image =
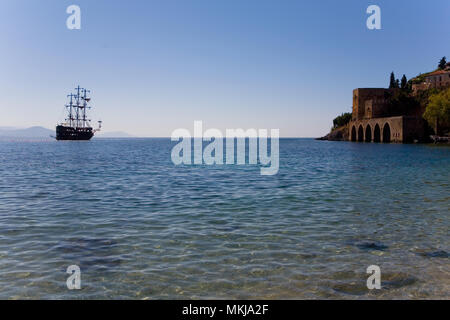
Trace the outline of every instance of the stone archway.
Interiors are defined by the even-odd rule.
[[[373,141],[376,142],[380,142],[381,140],[381,133],[379,124],[377,123],[374,128],[374,134]]]
[[[391,139],[391,132],[390,127],[388,123],[385,123],[385,124],[383,128],[383,143],[390,143]]]
[[[365,134],[365,142],[371,142],[372,140],[372,131],[370,126],[369,123],[366,127]]]
[[[364,133],[362,125],[360,125],[358,129],[358,140],[359,142],[363,142],[364,140]]]
[[[357,139],[356,134],[356,130],[355,126],[352,126],[351,135],[351,141],[356,141]]]

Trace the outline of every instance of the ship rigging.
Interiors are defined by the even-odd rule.
[[[87,118],[87,110],[92,108],[88,103],[92,100],[88,95],[91,91],[79,86],[75,89],[75,93],[71,93],[67,96],[69,99],[69,103],[65,106],[68,112],[68,116],[65,120],[66,122],[56,125],[56,140],[89,140],[93,137],[95,133],[101,129],[102,121],[98,121],[99,125],[97,129],[92,129],[90,122],[92,120]]]

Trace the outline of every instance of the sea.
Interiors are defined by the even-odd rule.
[[[260,175],[260,165],[173,165],[170,152],[176,143],[167,138],[95,139],[87,142],[38,140],[5,140],[0,142],[0,299],[450,299],[450,147],[421,144],[386,144],[318,141],[311,139],[281,139],[279,172],[275,175]],[[378,266],[381,289],[369,289],[367,283],[372,274],[370,266]],[[68,286],[70,266],[78,266],[79,289]]]

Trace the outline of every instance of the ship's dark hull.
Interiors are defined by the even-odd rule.
[[[75,128],[66,126],[58,125],[56,128],[56,140],[89,140],[92,138],[94,134],[92,128],[89,127],[85,128]]]

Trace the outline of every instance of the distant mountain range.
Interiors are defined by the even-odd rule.
[[[4,127],[0,127],[0,137],[5,138],[38,138],[40,139],[45,138],[49,138],[55,136],[55,130],[51,130],[40,126],[32,126],[34,127],[26,128]],[[100,132],[94,137],[101,138],[123,138],[134,137],[128,134],[129,133],[118,131],[113,132]]]
[[[24,128],[4,127],[0,127],[0,137],[7,137],[28,138],[50,138],[50,136],[54,136],[55,135],[55,131],[43,127],[37,126],[33,126],[33,127],[22,129]]]

